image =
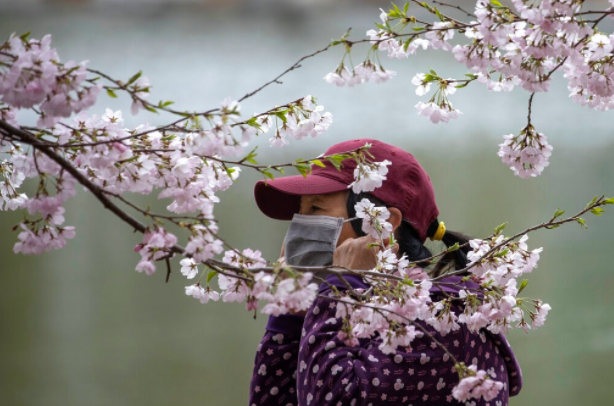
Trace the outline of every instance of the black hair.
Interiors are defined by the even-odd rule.
[[[406,219],[402,219],[401,224],[397,230],[395,237],[399,246],[399,253],[406,255],[409,261],[416,262],[420,267],[425,268],[432,263],[429,261],[421,261],[433,256],[429,249],[423,245],[417,231]],[[446,273],[452,266],[455,271],[466,267],[468,262],[467,255],[470,249],[468,244],[457,250],[444,254],[436,263],[434,267],[427,271],[432,278]],[[377,206],[389,206],[371,194],[364,192],[357,194],[350,189],[347,200],[347,207],[348,217],[352,218],[356,216],[355,204],[365,198]],[[457,243],[461,245],[466,243],[472,238],[462,233],[446,230],[442,239],[446,247],[450,247]],[[352,220],[351,224],[353,229],[358,236],[362,236],[366,235],[361,228],[361,222]],[[428,228],[427,235],[431,238],[435,233],[439,224],[438,219],[435,219]]]

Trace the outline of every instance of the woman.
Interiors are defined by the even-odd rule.
[[[364,406],[391,405],[437,405],[460,404],[451,395],[452,388],[459,382],[451,357],[426,335],[413,340],[410,348],[397,347],[396,354],[384,354],[378,348],[381,338],[359,339],[358,346],[348,346],[336,336],[342,326],[342,320],[335,317],[337,302],[326,297],[331,291],[331,284],[343,291],[347,286],[335,276],[329,274],[319,288],[320,295],[305,314],[288,314],[270,318],[255,358],[249,405],[319,406],[338,405]],[[326,150],[326,155],[350,151],[369,143],[373,162],[389,160],[387,179],[371,193],[354,194],[348,187],[353,181],[355,161],[346,159],[340,172],[327,162],[326,167],[316,167],[309,177],[293,176],[257,183],[255,189],[256,202],[263,213],[273,219],[293,220],[285,241],[288,250],[282,249],[282,260],[287,259],[289,265],[334,265],[356,270],[367,270],[375,267],[377,247],[367,247],[374,239],[362,232],[360,222],[354,221],[339,222],[330,258],[324,248],[319,255],[308,255],[310,250],[292,248],[298,255],[289,255],[290,244],[302,241],[291,233],[297,219],[309,216],[325,216],[352,220],[356,214],[354,205],[365,197],[377,206],[387,206],[398,246],[392,247],[399,256],[405,253],[410,261],[419,261],[433,256],[424,245],[425,239],[440,240],[448,247],[456,243],[463,244],[468,238],[462,234],[445,230],[445,226],[436,218],[439,214],[430,178],[414,157],[402,149],[371,139],[360,139],[340,143]],[[495,335],[486,330],[471,334],[463,323],[459,329],[443,336],[426,323],[419,321],[459,362],[476,366],[505,385],[496,398],[489,401],[471,399],[467,405],[507,405],[508,397],[518,394],[522,385],[521,371],[512,350],[502,334]],[[439,275],[450,269],[462,269],[467,265],[466,248],[445,254],[428,274]],[[443,295],[456,295],[462,286],[477,287],[469,282],[460,283],[460,275],[444,280],[453,283],[442,289],[434,287],[430,291],[433,302]],[[370,286],[360,276],[348,275],[346,279],[354,289]],[[321,243],[332,233],[324,233],[316,237],[308,237]],[[415,278],[425,277],[418,267]]]

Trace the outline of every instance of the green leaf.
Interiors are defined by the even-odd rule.
[[[559,217],[565,213],[565,210],[562,210],[559,208],[558,207],[554,214],[552,219],[554,220],[555,219]]]
[[[433,7],[435,12],[438,17],[442,22],[446,20],[445,19],[441,13],[439,11],[436,6],[434,7]]]
[[[29,31],[19,36],[20,39],[24,42],[26,42],[28,38],[31,34],[31,31]]]
[[[424,29],[424,27],[422,26],[415,26],[417,27],[412,27],[412,30],[416,31],[420,31]]]
[[[325,168],[326,166],[322,161],[318,159],[313,159],[315,160],[310,161],[317,166]]]
[[[311,174],[311,165],[307,163],[301,162],[296,162],[292,165],[300,172],[303,177],[307,177],[307,175]]]
[[[419,4],[424,8],[425,8],[431,12],[433,11],[433,10],[429,4],[425,2],[420,2]]]
[[[351,26],[343,35],[341,39],[344,40],[349,36],[351,30]]]
[[[577,218],[576,221],[582,228],[588,229],[588,226],[586,226],[585,221],[585,220],[581,218]]]
[[[493,255],[495,257],[502,257],[508,254],[509,253],[509,249],[507,247],[506,249]]]
[[[285,123],[287,122],[286,116],[285,116],[284,112],[274,112],[273,114],[279,118]]]
[[[113,98],[117,98],[117,96],[113,90],[107,88],[106,91],[109,97]]]
[[[464,84],[456,85],[454,86],[457,88],[463,88],[467,86],[469,82],[465,82]]]
[[[210,271],[209,272],[207,276],[207,283],[208,285],[211,280],[217,273],[217,272],[212,270]]]
[[[272,180],[274,179],[274,175],[271,173],[266,169],[265,169],[261,171],[263,175],[264,175]]]
[[[495,235],[499,235],[500,234],[502,230],[504,230],[506,226],[508,223],[506,222],[502,224],[501,224],[494,229],[495,233]]]
[[[448,248],[447,251],[451,252],[454,251],[458,250],[460,247],[460,245],[457,241],[456,243]]]
[[[597,216],[601,216],[601,214],[605,211],[599,207],[596,207],[590,210],[591,212],[592,213]]]
[[[332,155],[328,157],[325,158],[339,171],[340,171],[342,166],[342,162],[344,158],[338,155]]]
[[[245,161],[249,162],[253,164],[257,164],[257,160],[256,162],[254,159],[257,155],[256,151],[258,147],[256,146],[255,148],[248,153],[245,157],[240,160],[240,162],[244,162]]]
[[[496,6],[501,7],[502,7],[502,5],[499,1],[495,0],[491,0],[490,3]]]
[[[156,109],[149,105],[143,105],[144,109],[153,113],[159,114],[159,113]]]
[[[595,197],[591,200],[592,201],[585,206],[588,207],[592,205],[597,201],[598,197],[599,196],[593,196]]]
[[[610,198],[605,198],[607,199],[603,201],[603,204],[606,205],[610,204],[614,204],[614,197]]]
[[[406,2],[404,8],[404,13],[406,14],[408,10],[409,6],[409,2]]]
[[[528,285],[529,281],[527,279],[523,279],[518,289],[518,294],[520,294],[524,288]]]
[[[415,37],[411,37],[409,38],[404,42],[403,47],[404,52],[407,52],[408,47],[410,43]]]
[[[139,79],[142,74],[142,71],[140,71],[138,72],[130,78],[126,84],[126,86],[128,86],[135,82],[138,78]]]
[[[175,103],[172,101],[168,101],[164,102],[160,101],[159,106],[163,108],[173,104]]]

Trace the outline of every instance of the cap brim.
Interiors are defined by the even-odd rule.
[[[316,174],[313,174],[306,177],[300,175],[277,178],[273,180],[261,180],[256,183],[254,191],[256,202],[259,208],[265,215],[274,219],[285,220],[291,220],[294,214],[300,212],[300,195],[313,195],[330,193],[348,189],[348,185],[340,181]]]

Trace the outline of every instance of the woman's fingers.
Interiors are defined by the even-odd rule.
[[[352,269],[363,270],[372,269],[376,264],[377,253],[379,250],[378,245],[378,240],[369,235],[352,239],[348,239],[338,246],[333,255],[333,265]]]
[[[393,253],[397,254],[399,250],[399,245],[400,244],[396,243],[391,247],[391,249]]]

